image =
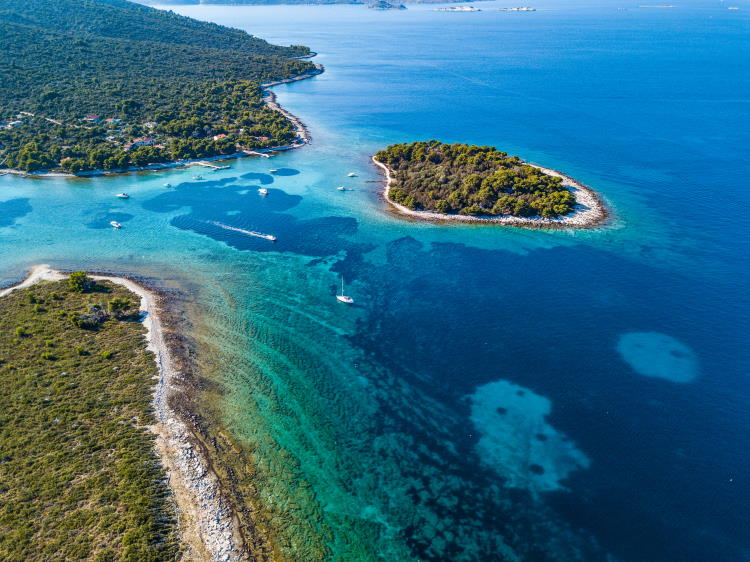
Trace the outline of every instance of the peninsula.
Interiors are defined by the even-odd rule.
[[[0,531],[0,559],[56,558],[110,560],[243,559],[244,545],[216,476],[193,427],[170,404],[181,393],[175,361],[167,339],[157,295],[131,279],[74,272],[68,275],[37,265],[23,283],[0,291],[0,376],[4,391],[0,397],[0,448],[2,452],[0,478],[0,514],[4,523]]]
[[[121,0],[6,0],[0,13],[0,30],[4,48],[0,54],[0,68],[4,68],[0,89],[0,168],[29,172],[48,171],[79,174],[94,171],[113,172],[158,167],[167,164],[289,147],[306,142],[300,128],[264,96],[265,89],[274,84],[320,74],[323,68],[304,59],[312,55],[306,46],[275,46],[244,32]]]
[[[372,160],[386,173],[385,199],[401,213],[416,218],[434,221],[454,220],[537,227],[590,227],[602,223],[607,215],[606,208],[597,194],[587,187],[556,171],[527,163],[516,156],[511,156],[492,147],[461,144],[448,144],[433,140],[426,142],[393,145],[377,153]]]

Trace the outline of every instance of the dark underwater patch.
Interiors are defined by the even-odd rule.
[[[283,177],[286,176],[292,176],[297,175],[301,172],[300,171],[295,169],[289,168],[282,168],[277,170],[277,171],[273,173],[274,175]]]
[[[270,174],[252,172],[241,175],[240,178],[245,180],[256,181],[262,185],[267,185],[273,183],[274,179]]]
[[[29,202],[30,198],[18,198],[0,202],[0,227],[5,227],[15,224],[16,220],[30,213],[33,209]]]

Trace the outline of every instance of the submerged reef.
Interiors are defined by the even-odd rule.
[[[617,345],[617,350],[623,359],[634,371],[643,376],[659,378],[677,383],[687,383],[696,378],[698,371],[698,363],[694,352],[683,343],[668,335],[656,332],[630,332],[621,335]]]
[[[566,436],[547,423],[546,418],[550,414],[551,404],[549,400],[509,381],[500,380],[480,386],[471,397],[471,420],[482,435],[476,446],[476,451],[483,463],[489,465],[505,479],[508,487],[528,489],[533,494],[563,489],[562,481],[575,470],[588,468],[590,461]]]

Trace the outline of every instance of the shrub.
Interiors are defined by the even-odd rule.
[[[50,352],[45,352],[41,353],[41,358],[45,360],[54,360],[56,359],[52,353]]]
[[[24,327],[18,326],[20,327],[16,327],[15,332],[16,336],[21,337],[25,337],[29,335]]]
[[[76,271],[71,273],[68,279],[68,286],[73,292],[82,293],[89,291],[94,284],[84,271]]]
[[[101,357],[104,359],[109,359],[113,356],[113,352],[110,350],[106,350],[101,352]]]
[[[77,346],[75,349],[76,354],[79,356],[83,356],[88,354],[84,348],[80,346]]]
[[[116,317],[119,318],[125,315],[128,310],[133,306],[131,301],[126,298],[116,297],[109,301],[108,306],[109,311]]]

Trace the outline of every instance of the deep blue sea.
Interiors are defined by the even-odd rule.
[[[0,178],[0,282],[11,283],[34,263],[131,273],[193,295],[185,318],[196,340],[198,364],[221,384],[224,420],[231,433],[253,450],[258,467],[258,490],[268,508],[304,540],[285,546],[288,557],[305,560],[306,545],[324,543],[333,560],[596,560],[669,561],[750,560],[750,188],[750,3],[677,2],[674,8],[639,8],[636,2],[543,2],[527,13],[496,11],[503,3],[478,3],[481,13],[446,13],[418,4],[404,11],[377,12],[362,6],[176,7],[184,15],[242,28],[274,43],[309,45],[327,71],[317,78],[275,88],[281,103],[308,124],[313,144],[269,159],[244,159],[194,181],[195,169],[85,180]],[[614,215],[609,225],[590,231],[544,231],[470,225],[437,225],[405,221],[392,214],[378,196],[383,184],[368,157],[388,143],[432,139],[490,145],[574,177],[603,194]],[[341,275],[356,305],[347,308],[334,299]],[[275,245],[220,225],[275,234]],[[120,232],[107,228],[113,218],[125,225]],[[132,195],[126,202],[113,197],[123,189]]]

